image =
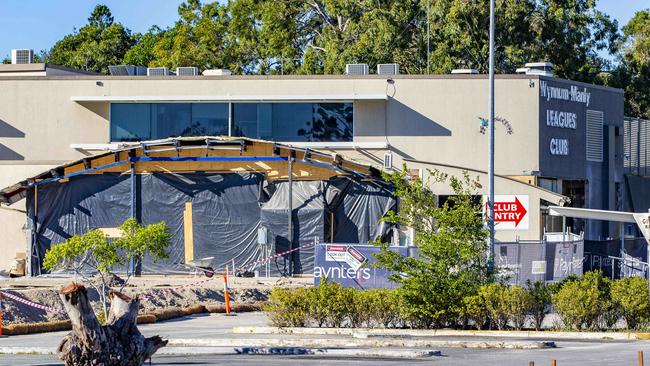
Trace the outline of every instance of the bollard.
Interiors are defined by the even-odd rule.
[[[644,366],[643,352],[642,351],[638,351],[638,366]]]
[[[227,274],[228,268],[226,265],[226,271],[224,275],[224,296],[226,312],[226,315],[230,315],[230,306],[228,290],[228,278]]]
[[[551,366],[557,366],[556,360],[554,359],[552,359],[551,364]]]
[[[2,329],[3,314],[2,301],[2,293],[0,290],[0,337],[2,337],[3,336]]]
[[[532,361],[530,361],[529,364],[529,366],[534,366],[534,362]]]

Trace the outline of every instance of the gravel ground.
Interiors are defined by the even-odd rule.
[[[148,276],[133,279],[122,292],[130,296],[141,295],[141,308],[140,313],[170,307],[185,307],[197,304],[210,305],[218,305],[224,303],[223,288],[223,279],[219,276],[198,285],[182,288],[177,287],[192,285],[207,278],[197,277],[179,276],[173,277]],[[4,291],[21,297],[33,302],[55,308],[63,308],[57,292],[63,285],[72,282],[72,278],[36,278],[32,279],[22,278],[20,279],[0,280],[0,288]],[[290,287],[305,286],[311,284],[312,279],[296,278],[265,279],[245,278],[235,278],[234,283],[230,283],[229,297],[234,304],[249,304],[266,300],[272,288],[276,286]],[[34,308],[7,298],[2,298],[3,324],[43,322],[53,320],[67,320],[67,315],[63,313],[48,312]],[[101,308],[96,291],[87,286],[89,290],[89,297],[97,313]],[[153,296],[142,297],[145,294]]]

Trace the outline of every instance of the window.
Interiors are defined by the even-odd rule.
[[[152,104],[152,127],[153,131],[152,136],[153,139],[162,139],[174,136],[189,136],[191,129],[191,104],[182,104],[171,103],[167,104]]]
[[[328,141],[353,141],[353,110],[352,103],[234,103],[233,108],[233,135],[281,141],[297,142],[302,141],[311,142]]]
[[[181,136],[228,135],[228,103],[159,103],[155,104],[145,103],[112,103],[111,108],[111,141],[117,142],[126,141],[141,141]]]
[[[151,104],[111,104],[111,141],[130,141],[151,140]]]
[[[126,141],[140,141],[181,136],[217,136],[229,134],[229,107],[232,108],[232,135],[278,141],[297,142],[326,142],[353,141],[353,103],[177,103],[112,103],[111,108],[111,141],[117,142]]]
[[[228,135],[228,104],[223,103],[217,104],[209,103],[211,104],[203,103],[199,104],[192,104],[192,108],[191,115],[192,115],[190,135],[197,136],[215,136]]]

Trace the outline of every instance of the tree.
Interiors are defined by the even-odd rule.
[[[137,33],[133,35],[135,45],[128,50],[125,54],[122,63],[126,65],[133,65],[149,67],[156,60],[156,56],[154,52],[154,48],[157,42],[165,35],[165,31],[156,26],[152,26],[148,31],[149,32],[143,34]]]
[[[122,236],[111,240],[99,229],[91,230],[82,235],[76,235],[70,238],[63,243],[52,246],[46,253],[43,263],[44,268],[50,271],[64,269],[70,269],[96,290],[102,304],[104,319],[108,318],[108,298],[116,267],[131,264],[134,260],[143,258],[147,254],[154,260],[161,260],[169,257],[167,250],[171,237],[168,227],[164,222],[143,226],[131,217],[118,228]],[[123,281],[119,291],[121,291],[130,278],[133,272],[127,270],[127,279]],[[98,282],[91,280],[87,274],[98,274],[99,278]]]
[[[414,242],[418,249],[418,257],[403,256],[389,249],[388,243],[378,243],[382,249],[377,256],[378,265],[393,272],[389,278],[402,286],[398,290],[403,297],[409,316],[416,325],[423,327],[452,324],[462,315],[464,297],[477,294],[479,287],[489,281],[490,277],[488,273],[485,253],[487,248],[487,231],[482,220],[480,203],[475,198],[478,182],[470,178],[466,172],[460,178],[444,174],[437,171],[429,171],[427,179],[423,180],[408,176],[405,169],[392,174],[385,174],[385,179],[394,185],[394,196],[399,199],[399,211],[390,211],[382,220],[387,223],[413,228],[415,232]],[[437,197],[428,189],[431,185],[448,183],[455,194],[438,206]]]
[[[108,7],[104,5],[97,5],[88,19],[88,24],[80,29],[66,36],[55,44],[49,52],[46,62],[83,70],[107,73],[109,65],[121,64],[126,52],[136,43],[129,30],[119,23],[115,23]]]
[[[636,13],[634,17],[623,27],[624,37],[622,41],[622,45],[623,53],[621,57],[619,66],[606,81],[609,85],[625,89],[625,114],[629,116],[650,119],[650,10],[644,10]]]

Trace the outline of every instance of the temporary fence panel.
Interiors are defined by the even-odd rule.
[[[624,252],[621,253],[621,240],[607,240],[603,241],[585,240],[585,258],[584,263],[585,271],[601,270],[604,276],[611,278],[618,278],[629,275],[637,275],[641,272],[645,273],[648,266],[638,262],[647,262],[647,245],[642,237],[635,239],[624,239]],[[629,258],[629,261],[623,261],[615,258]]]
[[[584,240],[562,242],[536,241],[504,242],[495,243],[494,251],[495,265],[499,270],[499,275],[512,284],[525,285],[527,281],[533,282],[540,281],[559,281],[572,274],[579,275],[583,273],[583,262]]]

